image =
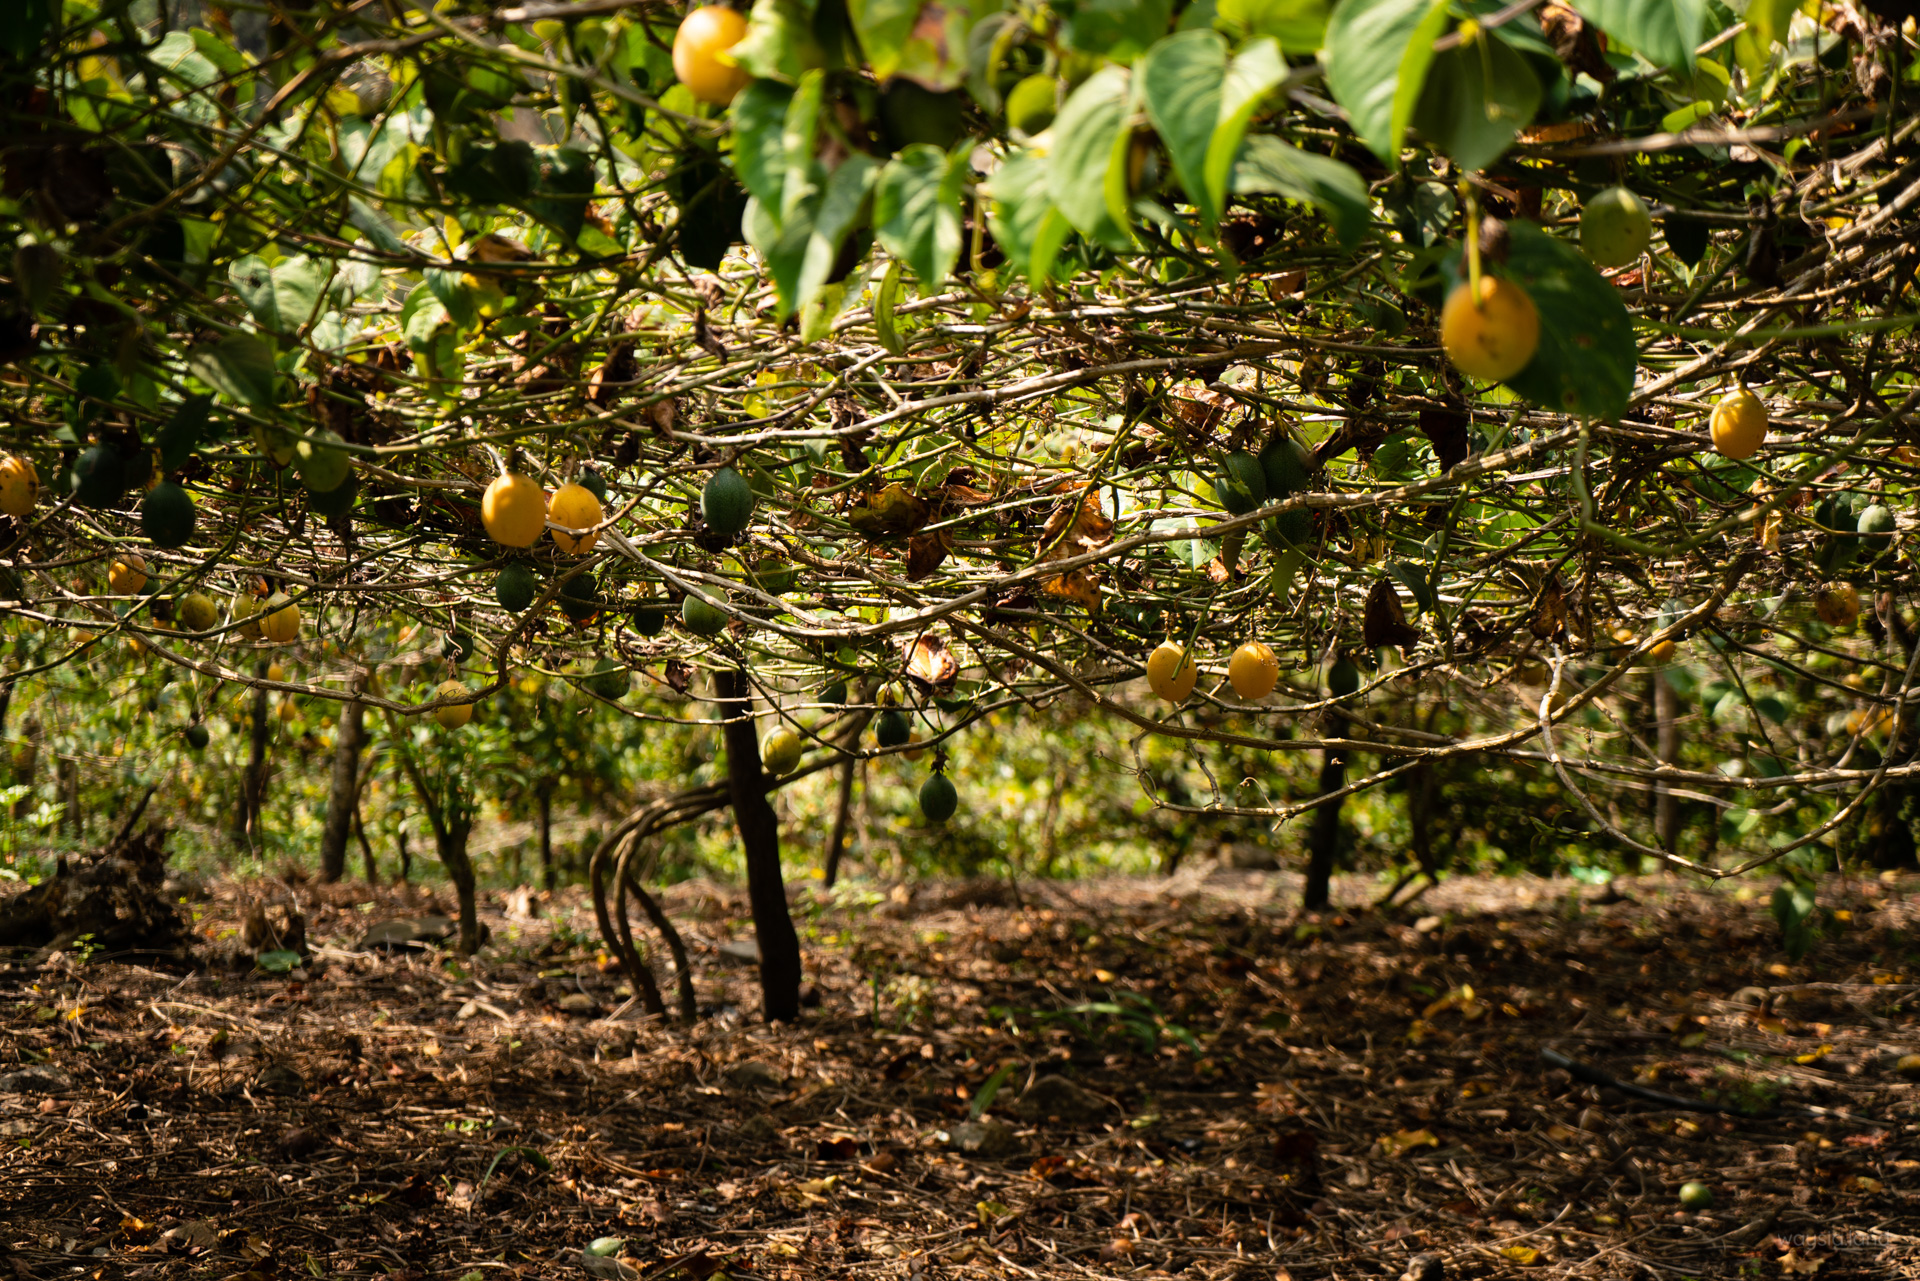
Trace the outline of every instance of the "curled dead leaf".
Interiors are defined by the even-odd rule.
[[[949,689],[957,679],[959,672],[959,663],[946,643],[939,635],[923,634],[909,644],[906,663],[906,673],[915,680],[936,690]]]

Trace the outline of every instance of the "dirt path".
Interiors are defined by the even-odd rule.
[[[367,923],[435,906],[381,890],[371,912],[345,887],[308,906],[316,961],[302,980],[220,967],[188,976],[75,957],[0,969],[0,1247],[17,1276],[489,1278],[493,1276],[889,1277],[1398,1278],[1420,1254],[1439,1255],[1448,1277],[1920,1277],[1920,1116],[1899,1056],[1920,1051],[1919,880],[1828,885],[1821,900],[1845,911],[1802,964],[1785,962],[1763,896],[1684,893],[1662,880],[1623,886],[1630,900],[1602,906],[1573,882],[1452,882],[1395,919],[1358,913],[1296,920],[1287,878],[1203,870],[1169,881],[929,887],[797,902],[817,1004],[796,1028],[755,1023],[752,972],[719,949],[745,935],[743,897],[723,886],[682,885],[667,897],[695,952],[705,1020],[691,1031],[632,1023],[616,972],[602,972],[584,905],[497,895],[487,906],[494,944],[476,964],[354,951]],[[1630,1082],[1744,1108],[1817,1107],[1760,1118],[1681,1111],[1576,1081],[1540,1061],[1548,1044]],[[197,924],[214,952],[265,884],[221,884]],[[1712,1189],[1712,1208],[1683,1210],[1677,1190],[1696,1178]],[[581,1248],[604,1236],[626,1240],[609,1258],[582,1261]]]

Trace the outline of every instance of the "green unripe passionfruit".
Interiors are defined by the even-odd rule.
[[[584,623],[600,611],[601,603],[594,576],[589,572],[582,572],[565,583],[560,590],[559,603],[564,614],[573,622]]]
[[[700,502],[702,518],[711,531],[726,537],[736,536],[746,529],[751,519],[755,501],[751,488],[739,472],[730,467],[722,467],[715,472],[703,489]]]
[[[629,621],[635,632],[643,636],[650,637],[658,635],[664,628],[671,611],[667,603],[659,601],[644,601],[635,605],[630,612]]]
[[[921,810],[928,820],[935,823],[944,822],[956,812],[958,799],[956,787],[943,773],[934,773],[921,786],[918,797]]]
[[[1896,530],[1896,521],[1891,509],[1880,503],[1873,503],[1866,507],[1859,516],[1856,528],[1861,538],[1862,550],[1867,557],[1877,559],[1892,548]]]
[[[1259,458],[1269,500],[1285,498],[1306,488],[1314,471],[1314,463],[1312,457],[1300,442],[1289,435],[1275,440],[1262,451]]]
[[[629,692],[631,685],[631,676],[626,666],[611,658],[602,658],[597,662],[593,671],[584,683],[589,691],[598,696],[613,701],[618,701]]]
[[[184,738],[189,747],[196,751],[203,749],[207,746],[210,740],[209,732],[203,724],[196,723],[185,727],[183,734]]]
[[[911,738],[911,727],[907,715],[897,708],[887,708],[877,716],[875,726],[876,741],[881,748],[891,748],[905,745]]]
[[[754,579],[761,589],[769,595],[780,596],[792,591],[798,582],[798,570],[793,564],[782,557],[769,555],[754,562],[752,571]]]
[[[777,777],[789,774],[798,766],[804,751],[804,739],[790,728],[780,727],[769,732],[762,742],[761,751],[762,764],[767,773]]]
[[[1652,237],[1652,220],[1646,205],[1629,189],[1618,185],[1600,192],[1588,200],[1581,214],[1580,225],[1581,248],[1595,265],[1606,268],[1623,267],[1635,261],[1646,251]]]
[[[1008,94],[1005,101],[1005,114],[1009,126],[1031,136],[1044,131],[1053,121],[1057,112],[1059,83],[1055,77],[1042,73],[1029,76],[1017,83]]]
[[[608,488],[604,476],[591,467],[582,469],[575,482],[592,494],[603,505],[607,502]]]
[[[682,624],[688,631],[700,636],[714,636],[724,630],[729,620],[727,613],[698,596],[688,595],[683,601],[681,611]]]
[[[1345,697],[1354,693],[1360,688],[1362,677],[1360,670],[1349,658],[1342,656],[1328,669],[1327,686],[1330,695],[1334,697]]]
[[[350,470],[345,480],[333,489],[322,491],[308,491],[307,504],[309,511],[325,519],[333,519],[344,515],[351,511],[359,493],[359,482],[356,474]]]
[[[144,534],[157,548],[172,549],[184,545],[192,535],[196,519],[195,507],[191,498],[181,486],[172,482],[164,482],[147,492],[141,503],[141,523]]]
[[[83,507],[98,508],[108,507],[118,502],[125,490],[125,465],[118,452],[106,446],[95,445],[81,453],[72,466],[72,491],[75,503]]]
[[[928,144],[946,151],[966,133],[963,96],[958,92],[944,93],[929,90],[903,76],[890,80],[880,97],[880,116],[888,140],[896,150],[914,144]]]
[[[304,486],[313,494],[336,490],[345,482],[351,471],[351,458],[344,447],[345,441],[338,433],[323,429],[308,437],[302,437],[295,442],[293,464]]]
[[[1259,460],[1246,451],[1236,451],[1226,455],[1215,483],[1216,492],[1223,508],[1232,515],[1242,515],[1255,509],[1267,502],[1268,488],[1264,471]]]
[[[848,686],[844,680],[836,680],[829,683],[820,691],[819,700],[823,704],[844,705],[848,697]]]
[[[526,564],[514,563],[501,568],[494,586],[496,600],[507,612],[520,613],[530,607],[538,594],[539,586],[537,576]]]

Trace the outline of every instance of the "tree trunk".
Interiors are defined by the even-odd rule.
[[[458,949],[462,955],[470,956],[477,952],[481,944],[477,914],[476,877],[467,849],[472,823],[469,811],[461,809],[447,815],[443,826],[435,826],[436,850],[456,891],[459,908],[460,938]]]
[[[1308,861],[1302,908],[1311,911],[1325,910],[1330,904],[1330,882],[1338,850],[1343,799],[1320,806],[1313,811],[1308,840]],[[1329,750],[1324,752],[1319,782],[1319,794],[1323,796],[1338,791],[1346,785],[1346,760],[1344,754]]]
[[[724,738],[728,761],[729,791],[745,857],[749,895],[759,951],[764,1018],[768,1021],[791,1021],[798,1018],[801,972],[798,939],[789,914],[780,863],[778,823],[768,800],[752,713],[750,687],[743,670],[721,670],[714,675],[717,700],[725,720]]]
[[[1653,675],[1656,724],[1656,751],[1659,762],[1664,765],[1677,765],[1680,745],[1678,694],[1662,672],[1656,671]],[[1670,854],[1676,853],[1680,826],[1679,801],[1666,783],[1656,783],[1655,831],[1659,847]]]
[[[540,789],[537,801],[538,809],[538,826],[540,855],[544,888],[549,892],[555,891],[557,884],[557,878],[551,842],[551,799],[548,787],[543,785]]]
[[[337,722],[330,791],[321,846],[322,880],[329,883],[338,882],[345,874],[349,843],[358,799],[360,759],[365,740],[364,725],[364,703],[349,701],[342,705]],[[354,693],[365,687],[362,680],[355,680]]]
[[[826,849],[824,868],[824,887],[830,891],[836,883],[850,819],[854,781],[859,758],[849,756],[840,763],[834,819]]]
[[[250,849],[256,846],[264,800],[268,735],[268,692],[262,687],[256,687],[252,707],[251,739],[249,761],[243,775],[235,844]],[[263,658],[256,661],[254,675],[257,680],[265,681],[270,662]]]

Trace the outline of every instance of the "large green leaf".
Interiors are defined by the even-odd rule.
[[[744,188],[764,206],[779,207],[786,176],[786,163],[782,137],[783,126],[793,95],[792,88],[771,79],[756,79],[737,95],[730,108],[733,144],[733,167]]]
[[[1369,225],[1371,207],[1366,183],[1352,168],[1339,161],[1295,148],[1272,136],[1262,134],[1246,139],[1233,172],[1232,190],[1240,194],[1272,194],[1313,204],[1331,221],[1342,246],[1351,249],[1364,236]]]
[[[571,146],[539,149],[537,165],[537,182],[531,199],[526,202],[525,208],[571,243],[578,240],[585,225],[586,211],[594,189],[595,179],[591,158],[582,150]]]
[[[849,234],[868,218],[869,201],[881,163],[864,153],[854,152],[847,156],[827,180],[811,218],[811,230],[803,259],[797,291],[797,304],[804,307],[824,285]]]
[[[923,294],[938,288],[957,262],[962,246],[960,196],[967,167],[964,154],[951,155],[929,144],[913,144],[900,152],[879,175],[874,197],[875,232],[885,247],[917,274]]]
[[[1221,86],[1226,78],[1227,44],[1217,31],[1202,29],[1179,32],[1157,42],[1140,60],[1135,70],[1148,117],[1167,147],[1177,176],[1206,223],[1217,223],[1222,206],[1206,179],[1208,150],[1221,119]]]
[[[1287,69],[1280,46],[1274,40],[1262,38],[1249,43],[1229,63],[1221,90],[1219,121],[1208,144],[1205,159],[1204,184],[1214,206],[1224,211],[1234,162],[1240,152],[1246,131],[1257,107],[1267,94],[1286,79]]]
[[[1035,283],[1047,280],[1061,248],[1072,233],[1072,227],[1052,202],[1049,183],[1049,159],[1033,151],[1021,151],[1008,158],[990,177],[986,190],[990,198],[989,223],[995,241],[1017,269]]]
[[[815,141],[818,132],[824,81],[824,73],[813,71],[804,75],[788,107],[782,126],[781,143],[786,172],[778,206],[770,206],[782,222],[815,195],[822,175],[815,154]]]
[[[1541,85],[1524,57],[1500,38],[1484,35],[1473,42],[1441,53],[1432,62],[1412,123],[1428,141],[1448,155],[1464,170],[1479,170],[1488,166],[1509,148],[1520,130],[1530,123],[1541,102]]]
[[[756,0],[750,12],[748,32],[728,53],[757,79],[771,79],[791,84],[797,82],[806,71],[821,68],[825,62],[824,52],[815,35],[808,8],[794,0]]]
[[[1707,21],[1707,0],[1572,0],[1572,7],[1601,28],[1610,37],[1662,67],[1691,69],[1695,50],[1703,42]]]
[[[1391,165],[1398,166],[1400,144],[1420,94],[1433,53],[1432,46],[1448,19],[1448,0],[1341,0],[1328,24],[1323,55],[1329,87],[1337,103],[1347,111],[1353,129],[1369,147]]]
[[[187,362],[190,371],[217,391],[255,408],[271,408],[276,400],[276,373],[273,348],[257,335],[235,332],[209,344],[197,347],[188,353]]]
[[[1214,19],[1214,26],[1237,38],[1271,37],[1290,53],[1307,54],[1321,49],[1333,5],[1332,0],[1219,0]]]
[[[1073,227],[1084,235],[1115,250],[1124,250],[1131,240],[1122,222],[1113,216],[1107,194],[1108,180],[1116,165],[1124,182],[1128,132],[1125,127],[1130,103],[1130,85],[1128,69],[1108,65],[1083,82],[1068,98],[1054,124],[1054,145],[1049,158],[1049,186],[1053,204]]]
[[[1073,8],[1061,34],[1069,46],[1082,52],[1108,58],[1118,62],[1130,62],[1139,57],[1167,33],[1171,12],[1170,0],[1083,0]]]
[[[781,220],[756,198],[748,201],[742,224],[747,241],[758,253],[775,286],[779,304],[778,315],[783,319],[801,305],[800,278],[812,232],[812,204],[803,205]]]
[[[847,0],[847,10],[868,65],[882,83],[900,74],[936,92],[957,89],[967,79],[970,36],[976,24],[1002,8],[1001,0]]]
[[[1519,283],[1532,299],[1540,315],[1540,343],[1532,362],[1506,384],[1516,393],[1550,410],[1614,420],[1626,411],[1635,381],[1637,349],[1631,320],[1617,288],[1604,279],[1582,253],[1533,224],[1517,220],[1509,224],[1509,255],[1504,274]]]
[[[297,332],[313,318],[329,279],[330,264],[322,259],[294,256],[271,266],[257,256],[249,255],[235,261],[229,269],[229,282],[258,322],[265,328],[289,334]]]

